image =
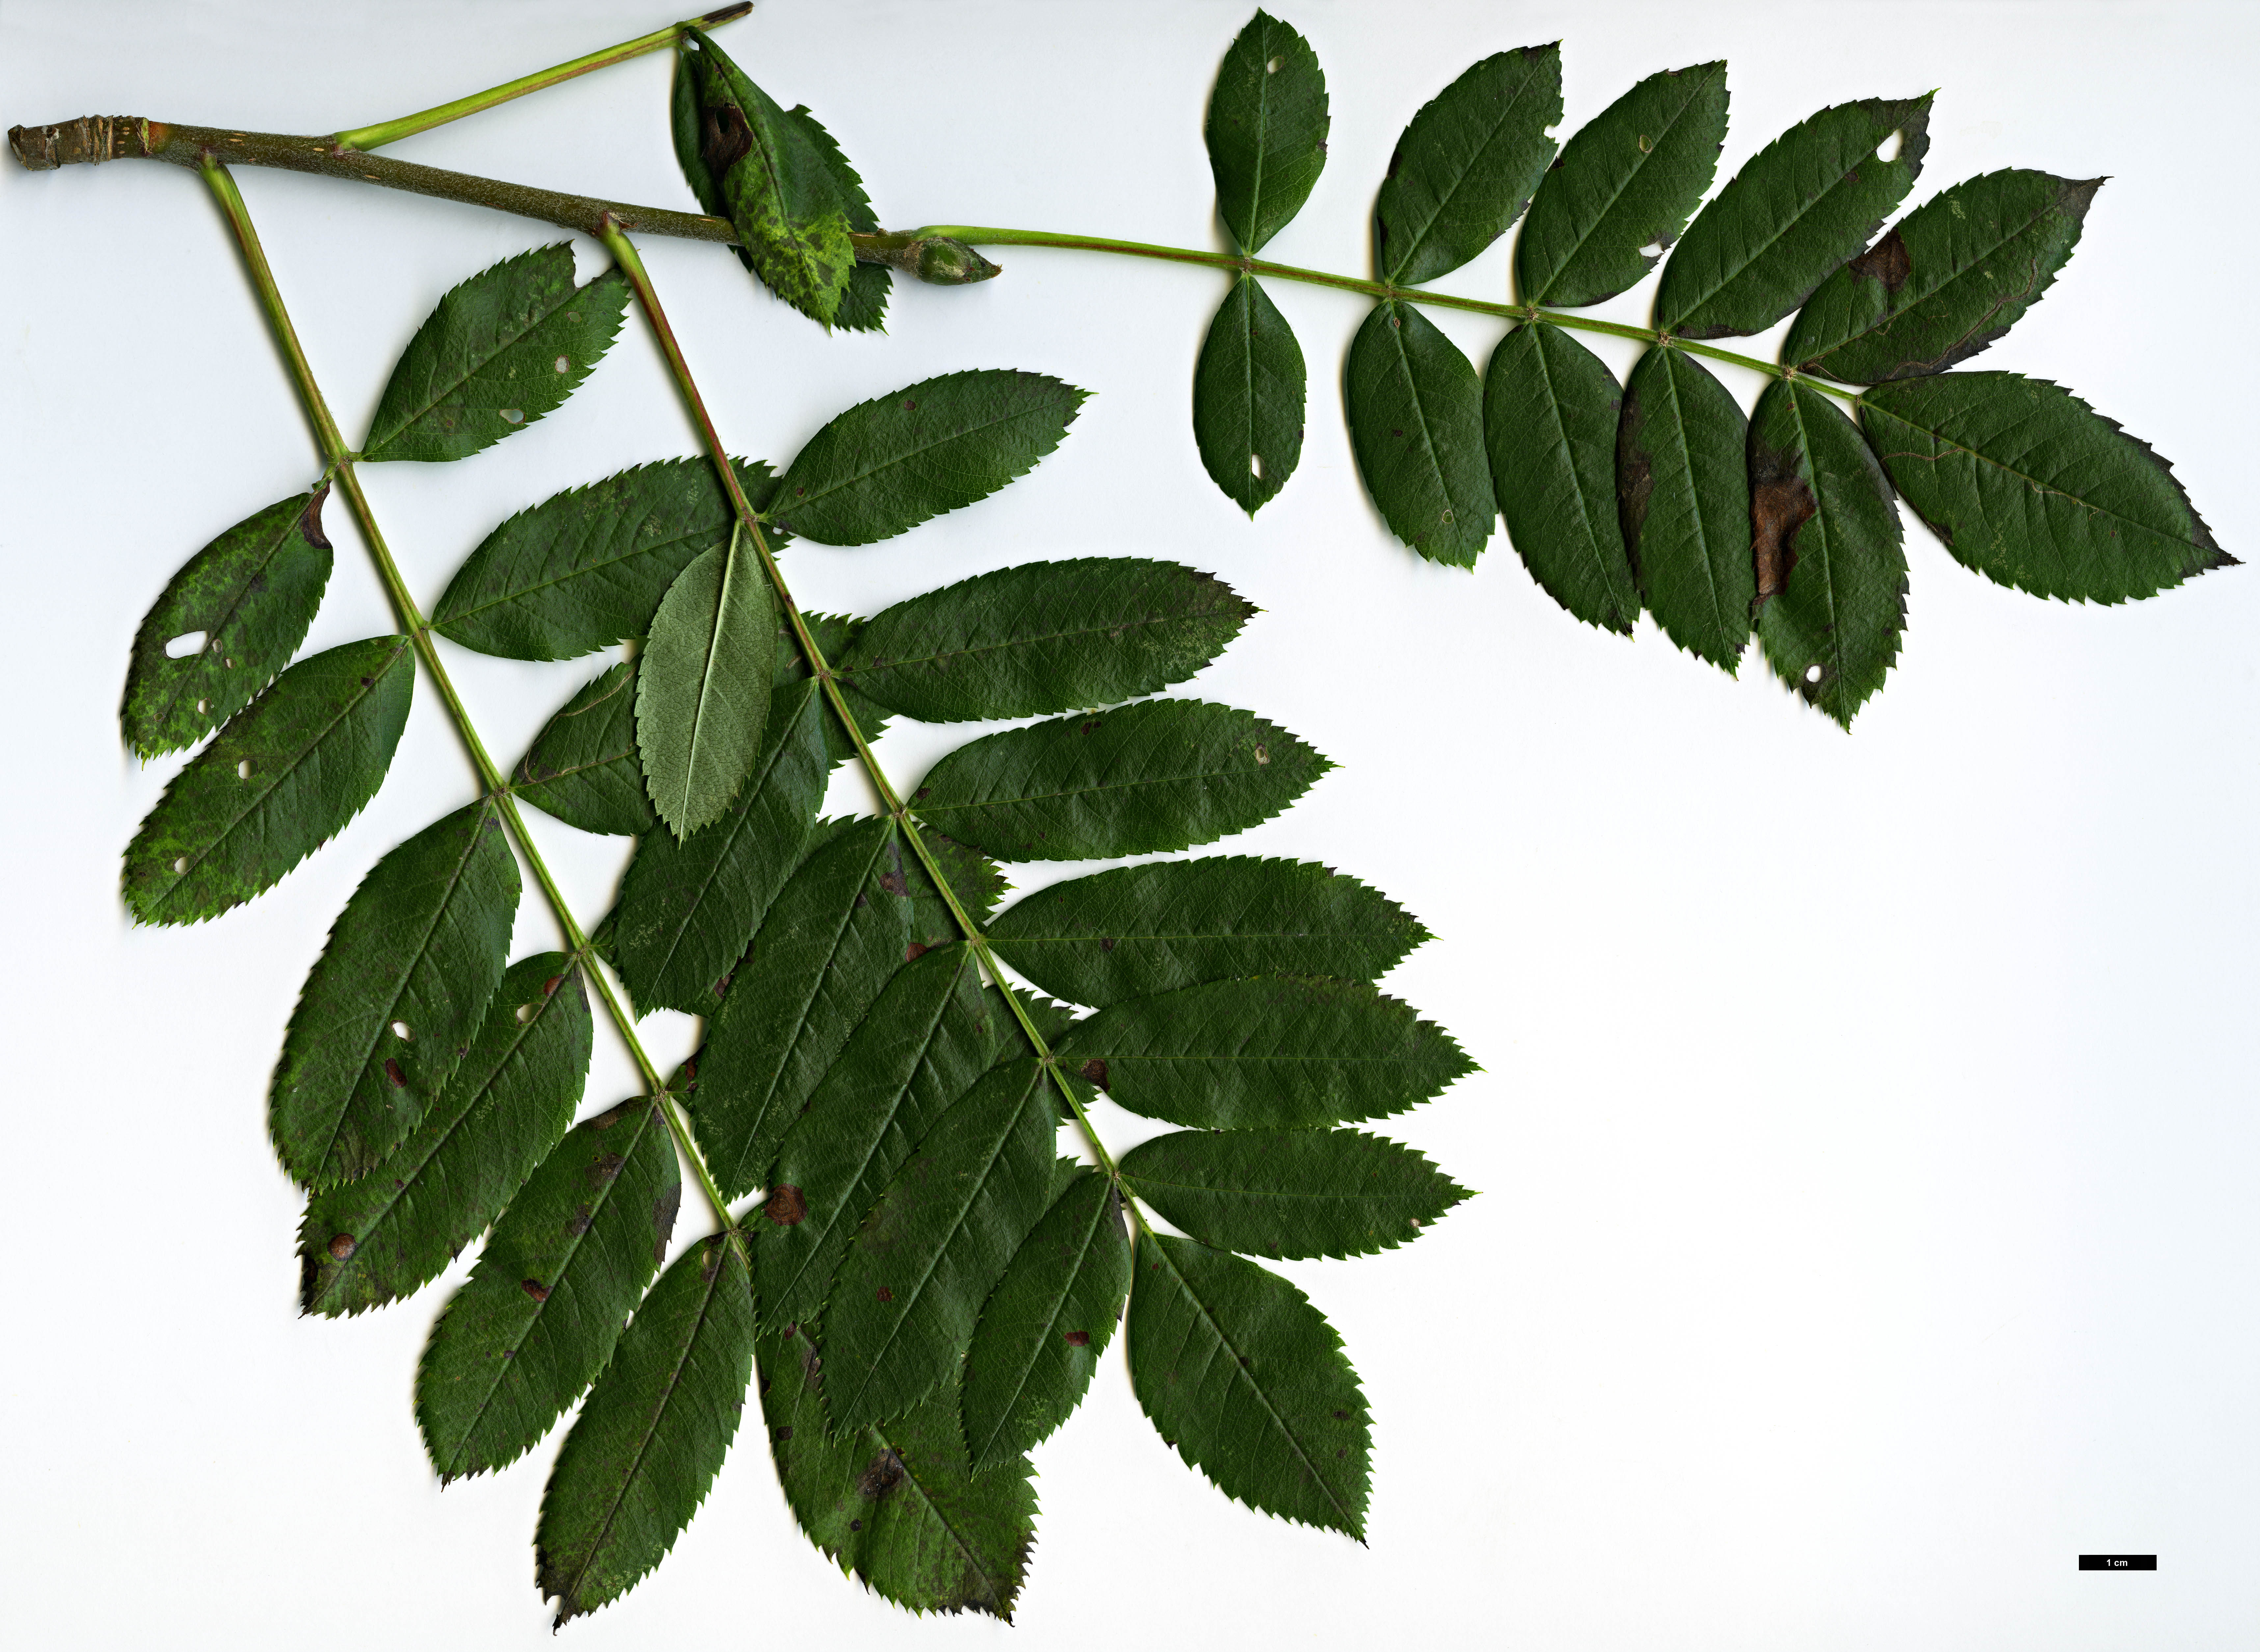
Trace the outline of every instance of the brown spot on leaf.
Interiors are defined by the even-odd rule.
[[[544,998],[553,995],[558,986],[561,983],[565,977],[561,974],[549,977],[546,980],[541,990]]]
[[[905,962],[915,962],[931,948],[926,943],[912,941],[907,944],[905,950]]]
[[[1103,952],[1111,952],[1115,948],[1117,942],[1115,939],[1111,937],[1102,937],[1099,943]]]
[[[773,1437],[778,1443],[789,1441],[793,1437],[794,1430],[790,1426],[781,1426],[775,1429]]]
[[[1342,1410],[1335,1410],[1331,1413],[1334,1420],[1348,1420],[1348,1413]]]
[[[654,1253],[655,1262],[664,1262],[666,1247],[678,1212],[682,1193],[682,1184],[678,1181],[661,1193],[654,1201],[652,1218],[655,1236]]]
[[[550,1295],[550,1289],[533,1278],[527,1278],[521,1281],[521,1289],[537,1303],[545,1303]]]
[[[389,1058],[383,1063],[384,1070],[391,1083],[397,1088],[406,1089],[407,1083],[403,1071],[397,1060]]]
[[[793,1226],[805,1219],[807,1213],[807,1205],[803,1190],[792,1184],[782,1184],[774,1190],[764,1208],[770,1219],[780,1226]],[[792,1333],[788,1327],[788,1337]]]
[[[566,1223],[566,1230],[569,1235],[577,1237],[586,1233],[592,1224],[593,1219],[590,1205],[578,1205],[576,1214]]]
[[[1079,1348],[1087,1347],[1091,1340],[1088,1331],[1074,1330],[1064,1333],[1065,1339],[1069,1345]]]
[[[1758,605],[1784,590],[1796,560],[1794,537],[1802,526],[1817,513],[1817,503],[1806,481],[1800,476],[1797,456],[1791,453],[1755,447],[1751,457],[1752,546]]]
[[[300,533],[309,543],[324,549],[333,548],[322,526],[321,511],[330,490],[330,484],[325,483],[312,496],[302,516],[298,526]]]
[[[903,1480],[905,1472],[899,1455],[890,1448],[882,1452],[872,1459],[856,1481],[857,1494],[867,1499],[875,1500],[883,1497]]]
[[[902,871],[897,870],[883,874],[878,880],[879,887],[889,894],[899,897],[906,897],[909,891],[906,876]]]
[[[1080,1076],[1104,1090],[1108,1088],[1108,1064],[1102,1059],[1094,1057],[1086,1061],[1079,1069]]]
[[[1643,411],[1638,394],[1628,391],[1623,397],[1618,456],[1618,489],[1620,519],[1627,547],[1637,569],[1639,558],[1639,541],[1654,486],[1653,461],[1638,440],[1643,426]]]
[[[702,111],[701,157],[718,185],[729,168],[752,150],[754,139],[743,113],[734,104],[710,104]]]
[[[1899,229],[1894,228],[1886,237],[1850,262],[1847,268],[1854,280],[1875,280],[1884,287],[1887,294],[1896,294],[1911,274],[1911,260]]]
[[[890,1289],[883,1285],[876,1288],[876,1299],[882,1303],[891,1302],[894,1298],[894,1294]]]
[[[330,1241],[326,1248],[330,1255],[340,1262],[349,1259],[354,1253],[357,1248],[356,1241],[350,1234],[340,1234]]]
[[[599,1186],[606,1184],[618,1175],[625,1162],[624,1155],[615,1153],[599,1155],[590,1165],[587,1174],[591,1185]]]

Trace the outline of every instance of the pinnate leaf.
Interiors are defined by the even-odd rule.
[[[332,547],[320,525],[326,483],[309,496],[293,496],[237,524],[197,554],[177,572],[144,619],[134,641],[120,718],[128,747],[145,759],[193,745],[240,709],[282,669],[304,639],[319,604],[333,563]],[[172,652],[182,642],[192,645],[182,654]]]
[[[336,922],[292,1014],[270,1093],[268,1131],[284,1168],[303,1185],[318,1189],[368,1174],[406,1139],[441,1094],[484,1019],[488,1002],[503,976],[521,880],[496,805],[483,799],[443,819],[390,851],[364,878]]]
[[[622,883],[607,955],[638,1006],[710,1013],[775,895],[795,868],[822,800],[828,766],[821,733],[825,711],[812,679],[805,678],[770,691],[762,748],[752,775],[719,821],[683,839],[655,833],[640,840]]]
[[[826,1335],[826,1397],[835,1427],[852,1427],[902,1414],[954,1377],[991,1291],[1049,1203],[1055,1156],[1055,1112],[1035,1062],[998,1070],[976,1084],[926,1131],[862,1225],[837,1269],[824,1316]]]
[[[1290,325],[1252,274],[1237,277],[1208,329],[1195,369],[1193,424],[1197,447],[1208,474],[1223,492],[1251,515],[1280,490],[1298,464],[1305,428],[1306,375],[1303,354]]]
[[[639,660],[636,706],[638,748],[655,812],[678,839],[719,819],[755,770],[762,748],[778,634],[775,599],[762,570],[749,550],[734,540],[730,545],[705,551],[676,578],[654,619],[649,645]]]
[[[2149,447],[2056,384],[2006,373],[1978,372],[1908,379],[1876,386],[1863,401],[1866,437],[1904,496],[1958,561],[2000,583],[2044,597],[2111,604],[2149,596],[2210,569],[2231,565],[2165,462]]]
[[[301,1311],[328,1315],[357,1313],[409,1295],[433,1279],[497,1217],[569,1129],[585,1081],[593,1036],[585,985],[567,954],[547,952],[512,965],[492,996],[476,1041],[414,1134],[374,1171],[311,1198],[300,1228]]]
[[[1738,403],[1717,379],[1682,351],[1658,346],[1640,358],[1626,387],[1617,447],[1617,478],[1621,526],[1645,604],[1675,644],[1733,675],[1748,640],[1756,584],[1751,555],[1746,419]]]
[[[902,602],[864,622],[832,664],[839,677],[876,704],[929,722],[1037,715],[1114,703],[1148,694],[1189,677],[1217,657],[1255,609],[1218,579],[1180,564],[1125,556],[1030,563],[983,575]]]
[[[1121,1173],[1136,1195],[1170,1223],[1206,1245],[1282,1259],[1370,1255],[1406,1242],[1468,1196],[1418,1151],[1355,1130],[1189,1131],[1149,1140],[1122,1157]]]
[[[1465,355],[1417,306],[1390,301],[1377,305],[1351,342],[1346,372],[1346,403],[1352,445],[1364,483],[1392,533],[1430,561],[1470,569],[1489,538],[1497,509],[1485,457],[1481,382]]]
[[[911,802],[917,813],[960,840],[1004,861],[1074,859],[1168,851],[1205,842],[1267,820],[1300,796],[1332,764],[1296,737],[1254,714],[1203,702],[1171,699],[1150,701],[986,736],[948,754],[929,772]]]
[[[624,1594],[659,1563],[703,1500],[737,1432],[752,1374],[755,1309],[740,1240],[716,1234],[683,1253],[646,1296],[566,1439],[546,1489],[535,1539],[538,1587],[557,1604],[558,1627]]]
[[[1208,109],[1204,132],[1216,188],[1219,213],[1241,253],[1254,254],[1298,212],[1324,168],[1330,116],[1323,73],[1310,46],[1292,27],[1259,10],[1234,39],[1224,58]]]
[[[1393,1115],[1429,1098],[1473,1066],[1450,1036],[1401,1003],[1362,983],[1300,977],[1265,977],[1208,983],[1117,1004],[1075,1024],[1057,1052],[1062,1067],[1097,1084],[1129,1111],[1183,1125],[1226,1129],[1305,1129]]]
[[[1470,261],[1507,230],[1521,214],[1556,149],[1548,131],[1562,116],[1559,47],[1557,43],[1498,54],[1476,63],[1415,115],[1401,137],[1376,201],[1377,261],[1386,282],[1411,286],[1427,282]]]
[[[1362,1538],[1369,1490],[1370,1428],[1362,1390],[1334,1328],[1296,1286],[1251,1262],[1187,1240],[1148,1233],[1138,1244],[1126,1334],[1134,1389],[1162,1439],[1226,1493],[1262,1512]]]
[[[1025,1458],[974,1475],[967,1458],[954,1385],[886,1425],[832,1434],[824,1411],[820,1384],[821,1358],[812,1326],[790,1326],[762,1333],[755,1346],[762,1402],[780,1482],[802,1531],[825,1554],[883,1598],[919,1613],[978,1611],[1009,1620],[1033,1542],[1034,1498]]]
[[[1057,1429],[1081,1400],[1121,1312],[1130,1282],[1131,1255],[1119,1199],[1107,1179],[1094,1169],[1063,1160],[1068,1176],[1043,1217],[1019,1248],[982,1312],[966,1359],[962,1398],[964,1429],[976,1473],[1006,1465]]]
[[[1628,635],[1642,606],[1625,546],[1616,495],[1615,454],[1622,397],[1614,377],[1597,356],[1556,326],[1529,324],[1507,333],[1491,355],[1484,380],[1484,426],[1494,487],[1512,542],[1541,586],[1577,619]]]
[[[630,293],[625,276],[615,268],[577,287],[571,246],[561,243],[504,260],[450,290],[412,337],[385,388],[361,454],[365,460],[443,461],[459,459],[491,446],[561,404],[608,350],[619,330]]]
[[[1823,392],[1795,380],[1772,383],[1760,398],[1749,428],[1753,550],[1759,600],[1756,628],[1763,653],[1777,676],[1812,704],[1848,728],[1856,712],[1877,690],[1897,655],[1904,623],[1907,575],[1899,518],[1888,481],[1852,423]]]
[[[1429,936],[1423,926],[1395,903],[1357,880],[1314,863],[1241,855],[1125,866],[1048,886],[1013,904],[987,926],[991,942],[1003,960],[1047,991],[1075,1003],[1100,1006],[1203,983],[1262,975],[1302,975],[1369,981],[1384,974]]]
[[[1728,99],[1723,61],[1653,75],[1641,82],[1570,138],[1537,189],[1515,252],[1515,289],[1524,302],[1570,308],[1599,304],[1636,284],[1678,236],[1712,181],[1727,130]]]
[[[983,498],[1023,475],[1059,444],[1087,393],[1043,375],[991,368],[945,375],[850,408],[830,421],[799,451],[778,484],[767,510],[780,525],[803,537],[830,545],[860,545],[890,538],[936,516]]]
[[[138,922],[179,925],[211,918],[265,891],[352,819],[381,786],[406,719],[413,682],[413,657],[407,638],[391,635],[345,645],[299,662],[282,674],[175,776],[125,851],[123,882],[125,902]]]
[[[2009,168],[1954,185],[1911,213],[1872,247],[1824,281],[1800,311],[1783,347],[1783,360],[1825,377],[1863,384],[1936,373],[1975,354],[2006,333],[2049,287],[2076,247],[2088,206],[2103,180],[2072,181],[2031,170]]]
[[[662,1260],[681,1196],[675,1146],[653,1100],[638,1098],[575,1127],[545,1159],[497,1223],[476,1268],[436,1322],[418,1366],[414,1409],[427,1453],[443,1481],[500,1468],[531,1448],[608,1362],[624,1325]]]
[[[635,742],[634,705],[635,665],[627,662],[612,668],[584,686],[548,721],[511,776],[513,795],[571,826],[598,834],[634,835],[654,832],[660,822],[651,805]]]
[[[1749,163],[1697,216],[1666,265],[1657,296],[1656,325],[1664,331],[1698,340],[1760,332],[1798,307],[1827,275],[1856,254],[1912,188],[1927,150],[1930,95],[1906,100],[1870,99],[1826,108],[1776,139]],[[1896,139],[1897,149],[1888,161],[1879,152]]]

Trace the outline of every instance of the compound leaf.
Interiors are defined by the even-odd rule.
[[[1305,423],[1306,375],[1304,357],[1291,326],[1252,274],[1237,276],[1207,332],[1195,369],[1192,426],[1203,465],[1220,490],[1251,516],[1283,488],[1298,463]]]
[[[1863,385],[1938,372],[1978,353],[2004,333],[2047,290],[2076,247],[2088,206],[2103,179],[2071,181],[2036,171],[2008,168],[1956,183],[1908,215],[1876,245],[1822,282],[1800,311],[1783,346],[1783,360],[1825,377]]]
[[[497,1223],[473,1273],[437,1320],[418,1365],[415,1401],[417,1420],[429,1456],[443,1481],[500,1468],[530,1449],[604,1367],[624,1326],[664,1256],[682,1192],[676,1149],[656,1104],[640,1097],[576,1126],[540,1164]]]
[[[458,644],[487,654],[526,660],[567,660],[647,633],[666,592],[687,566],[706,550],[729,544],[735,518],[731,503],[707,461],[683,459],[636,467],[590,485],[567,490],[512,516],[490,533],[454,576],[433,611],[433,627]],[[749,500],[761,502],[772,486],[767,464],[733,461]]]
[[[1014,903],[987,926],[991,942],[1002,959],[1047,991],[1075,1003],[1098,1006],[1208,982],[1274,973],[1368,980],[1382,976],[1430,934],[1398,905],[1357,880],[1314,863],[1242,855],[1125,866],[1048,886]]]
[[[129,747],[144,759],[193,745],[240,710],[285,666],[311,626],[333,565],[332,547],[321,527],[321,510],[329,489],[325,485],[270,506],[230,528],[196,554],[175,574],[142,622],[134,640],[121,712],[121,725]]]
[[[704,551],[676,578],[654,619],[649,645],[639,660],[636,704],[637,746],[655,811],[678,839],[719,819],[755,770],[762,749],[778,633],[775,597],[755,556],[733,538],[732,544]]]
[[[128,847],[124,860],[123,896],[138,922],[180,925],[213,917],[263,892],[352,820],[382,784],[407,716],[414,676],[409,639],[391,635],[345,645],[304,659],[288,669],[175,777]]]
[[[1134,1390],[1163,1441],[1228,1495],[1265,1513],[1362,1538],[1369,1489],[1370,1428],[1362,1390],[1333,1327],[1296,1286],[1251,1262],[1191,1241],[1149,1233],[1138,1242],[1126,1334]]]
[[[1025,564],[978,576],[909,599],[865,621],[831,665],[840,679],[880,706],[929,722],[1039,715],[1114,703],[1157,691],[1202,669],[1230,642],[1255,609],[1216,577],[1173,562],[1107,556]]]
[[[966,1360],[962,1405],[964,1427],[975,1473],[1007,1465],[1058,1428],[1079,1403],[1118,1322],[1130,1284],[1131,1255],[1119,1199],[1105,1176],[1069,1161],[1068,1179],[1037,1226],[1021,1244],[982,1311]]]
[[[1416,1150],[1355,1129],[1284,1131],[1188,1131],[1155,1138],[1131,1150],[1120,1162],[1121,1174],[1138,1196],[1173,1225],[1207,1246],[1278,1258],[1341,1257],[1372,1254],[1405,1243],[1469,1195]]]
[[[571,246],[561,242],[504,260],[450,290],[412,337],[385,388],[361,454],[365,460],[441,461],[460,459],[492,445],[561,404],[608,350],[619,328],[629,296],[627,282],[615,268],[577,287]]]
[[[1625,390],[1617,447],[1617,483],[1622,530],[1645,604],[1675,644],[1733,675],[1747,642],[1756,586],[1750,546],[1746,420],[1740,405],[1714,376],[1680,350],[1658,346],[1637,362]]]
[[[1904,496],[1958,561],[2002,584],[2045,597],[2111,604],[2149,596],[2207,569],[2231,565],[2166,463],[2148,447],[2058,385],[2008,373],[1978,372],[1909,379],[1876,386],[1863,400],[1867,438]]]
[[[557,1602],[557,1627],[624,1595],[660,1563],[702,1502],[737,1432],[751,1376],[755,1321],[742,1241],[720,1233],[694,1246],[669,1268],[641,1304],[562,1445],[544,1494],[535,1543],[539,1591]]]
[[[1727,131],[1728,98],[1723,61],[1656,74],[1641,82],[1570,138],[1537,189],[1515,251],[1515,286],[1523,302],[1569,308],[1597,304],[1635,285],[1677,239],[1711,183]]]
[[[916,1613],[983,1612],[1009,1620],[1033,1542],[1035,1502],[1026,1458],[974,1475],[961,1434],[955,1387],[940,1391],[907,1415],[880,1426],[832,1434],[822,1405],[819,1354],[812,1326],[790,1326],[761,1334],[755,1346],[762,1406],[778,1477],[797,1524],[813,1544],[881,1597]]]
[[[270,1092],[268,1132],[283,1166],[300,1184],[319,1189],[368,1174],[406,1140],[441,1094],[481,1026],[489,1001],[502,977],[520,890],[519,874],[495,804],[483,798],[438,821],[386,854],[362,880],[333,926],[292,1015]]]
[[[1207,111],[1205,133],[1221,218],[1242,254],[1254,254],[1298,213],[1323,170],[1330,120],[1324,75],[1310,45],[1291,26],[1259,10],[1234,39],[1223,60]]]
[[[1388,283],[1417,286],[1458,268],[1477,256],[1516,221],[1554,155],[1556,147],[1547,130],[1562,118],[1559,47],[1554,43],[1494,54],[1473,65],[1414,116],[1400,139],[1377,198],[1375,218],[1377,262]]]
[[[1049,1203],[1055,1159],[1055,1112],[1036,1062],[1000,1069],[976,1084],[926,1132],[861,1226],[837,1269],[824,1315],[826,1335],[826,1398],[835,1427],[852,1427],[902,1414],[948,1381],[957,1370],[990,1293]]]
[[[1927,150],[1930,95],[1906,100],[1869,99],[1826,108],[1776,139],[1742,168],[1695,218],[1665,268],[1656,298],[1657,326],[1673,334],[1699,340],[1760,332],[1798,307],[1827,275],[1858,252],[1913,184]],[[1896,138],[1898,149],[1887,161],[1879,153]]]
[[[1353,340],[1346,367],[1346,404],[1353,448],[1366,487],[1391,532],[1426,559],[1470,569],[1490,536],[1497,509],[1485,455],[1481,384],[1472,365],[1447,336],[1414,305],[1387,301],[1377,305]]]
[[[861,545],[890,538],[936,516],[983,498],[1019,477],[1058,446],[1087,393],[1043,375],[991,368],[945,375],[850,408],[826,425],[795,457],[773,494],[769,512],[790,533],[829,545]]]
[[[572,826],[594,833],[633,836],[654,832],[660,822],[651,805],[635,740],[634,707],[635,665],[623,662],[587,683],[547,722],[512,775],[511,790],[517,797]]]
[[[1212,983],[1112,1005],[1075,1024],[1058,1048],[1061,1066],[1105,1089],[1115,1102],[1134,1112],[1182,1125],[1225,1129],[1306,1129],[1398,1113],[1435,1095],[1474,1066],[1447,1033],[1362,982],[1281,976]]]
[[[1484,429],[1496,494],[1511,541],[1541,588],[1577,619],[1606,629],[1629,635],[1642,605],[1625,546],[1616,495],[1615,457],[1621,399],[1617,381],[1598,357],[1556,326],[1530,324],[1510,332],[1494,350],[1484,379]]]
[[[683,839],[655,833],[640,840],[620,886],[608,956],[640,1008],[666,1007],[704,1015],[715,1008],[724,984],[779,889],[797,863],[823,796],[829,768],[823,740],[824,707],[813,680],[805,677],[771,690],[762,752],[752,774],[720,820]]]
[[[1749,431],[1753,551],[1758,599],[1756,629],[1765,656],[1778,676],[1814,705],[1847,728],[1860,705],[1878,689],[1899,653],[1908,577],[1899,514],[1884,473],[1852,423],[1821,391],[1796,380],[1770,383],[1757,404]]]
[[[1005,861],[1075,859],[1177,850],[1255,826],[1286,807],[1333,765],[1295,736],[1254,714],[1204,702],[1172,699],[1150,701],[986,736],[948,754],[932,769],[911,801],[917,812],[958,840]]]
[[[429,1283],[498,1215],[569,1128],[585,1083],[593,1028],[584,982],[567,954],[547,952],[511,966],[495,991],[476,1041],[413,1134],[375,1171],[311,1198],[300,1227],[301,1311],[331,1316],[356,1313],[404,1297]]]

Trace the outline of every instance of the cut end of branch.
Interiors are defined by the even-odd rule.
[[[37,127],[14,126],[8,132],[9,145],[18,162],[27,170],[46,170],[74,163],[97,163],[118,158],[145,158],[163,147],[168,135],[163,125],[139,117],[89,117]]]

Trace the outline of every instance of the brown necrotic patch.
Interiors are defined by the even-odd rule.
[[[1751,476],[1752,542],[1757,604],[1784,590],[1797,558],[1793,540],[1798,530],[1817,513],[1817,504],[1794,454],[1756,447],[1752,453]]]
[[[803,1190],[792,1184],[780,1184],[772,1193],[763,1208],[769,1218],[777,1225],[789,1226],[797,1225],[807,1215],[807,1205]]]
[[[1896,294],[1911,275],[1911,260],[1900,232],[1896,227],[1887,236],[1849,264],[1849,272],[1855,280],[1872,280],[1881,284],[1888,294]]]

